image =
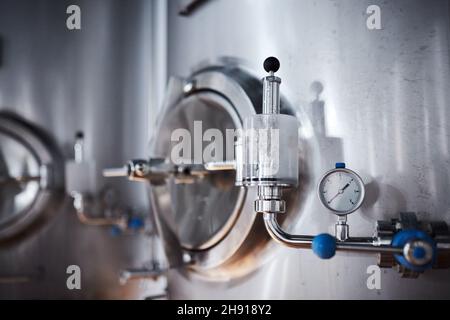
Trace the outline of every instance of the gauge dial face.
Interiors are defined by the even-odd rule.
[[[319,197],[323,205],[337,215],[345,215],[353,212],[359,208],[363,202],[365,193],[364,184],[361,178],[354,172],[348,169],[342,169],[334,169],[325,174],[321,180],[318,189]]]

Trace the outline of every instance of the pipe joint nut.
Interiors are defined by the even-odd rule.
[[[286,209],[285,201],[281,199],[257,199],[254,204],[255,206],[255,211],[259,213],[284,213]]]

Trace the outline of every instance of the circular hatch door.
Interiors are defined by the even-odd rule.
[[[234,171],[223,171],[221,172],[213,172],[200,179],[188,184],[176,184],[173,179],[169,181],[169,186],[172,209],[177,226],[180,243],[184,249],[193,250],[205,250],[220,242],[234,223],[243,200],[244,191],[234,186],[235,176]],[[223,155],[217,161],[233,160],[233,158],[227,158],[226,152],[221,152],[226,148],[226,132],[233,132],[239,125],[239,119],[232,105],[218,93],[203,91],[187,96],[171,109],[160,125],[165,128],[165,134],[161,134],[159,142],[156,147],[156,151],[167,159],[186,156],[182,154],[171,154],[179,141],[173,141],[169,134],[183,128],[189,132],[190,156],[187,162],[197,164],[206,158],[203,152],[207,151],[208,144],[214,143],[218,147],[223,146],[222,151],[213,150]],[[219,139],[222,141],[214,141],[218,137],[204,140],[213,129],[221,133]],[[200,161],[195,161],[195,154],[198,150],[202,152]]]
[[[55,204],[58,198],[56,192],[63,186],[62,163],[62,158],[52,140],[41,130],[18,116],[9,112],[1,111],[0,116],[0,241],[9,240],[27,230],[33,225],[55,211],[51,206]]]

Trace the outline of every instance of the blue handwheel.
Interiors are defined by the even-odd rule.
[[[418,272],[422,272],[432,267],[435,261],[436,255],[436,243],[426,232],[419,230],[403,230],[396,233],[393,238],[391,243],[393,247],[403,248],[403,254],[395,254],[394,257],[399,264],[410,270]]]

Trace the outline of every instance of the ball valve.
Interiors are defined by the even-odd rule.
[[[392,246],[403,248],[402,254],[395,255],[396,260],[400,265],[404,266],[413,271],[420,272],[432,267],[433,263],[436,258],[436,243],[430,236],[423,231],[419,230],[404,230],[395,234],[392,241]]]

